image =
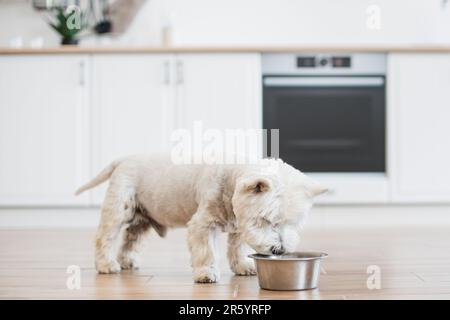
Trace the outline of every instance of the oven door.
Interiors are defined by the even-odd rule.
[[[285,77],[265,76],[264,80],[263,123],[265,129],[279,129],[279,156],[288,163],[305,172],[385,172],[385,78],[381,76],[341,76],[337,77],[319,76]],[[275,148],[269,144],[268,153]]]

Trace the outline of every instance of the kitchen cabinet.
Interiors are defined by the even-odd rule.
[[[384,173],[351,173],[348,172],[344,173],[308,173],[306,174],[328,188],[328,192],[316,198],[315,202],[319,204],[341,204],[384,204],[388,202],[388,193],[389,195],[388,180]]]
[[[169,55],[120,55],[94,55],[92,62],[93,91],[91,108],[93,125],[92,143],[93,175],[97,174],[100,170],[113,160],[126,155],[157,152],[168,152],[170,148],[170,133],[173,129],[174,121],[172,96],[173,96],[170,80],[170,67],[173,57]],[[93,190],[93,200],[96,205],[102,202],[106,188],[106,184]]]
[[[262,157],[262,135],[260,131],[247,129],[262,129],[262,123],[260,54],[180,54],[175,57],[174,65],[175,109],[177,127],[189,130],[196,141],[191,147],[190,153],[198,155],[200,153],[211,152],[217,154],[250,154]]]
[[[180,127],[191,128],[195,121],[201,121],[203,129],[251,129],[262,128],[261,117],[261,85],[260,54],[182,54],[177,56],[175,60],[176,88],[177,92],[176,107]]]
[[[449,168],[450,158],[450,127],[449,123],[450,115],[450,54],[389,54],[388,81],[388,150],[389,158],[388,162],[392,202],[450,202],[450,172]]]
[[[112,160],[122,156],[137,153],[168,152],[172,150],[172,134],[176,128],[193,129],[197,120],[203,135],[207,129],[217,129],[223,133],[225,129],[261,129],[261,56],[256,53],[105,54],[83,54],[1,55],[0,63],[0,206],[78,206],[99,205],[103,199],[106,185],[78,197],[73,196],[74,190],[90,179]],[[450,169],[449,127],[450,105],[450,53],[393,53],[388,55],[387,92],[387,176],[369,175],[350,181],[348,176],[317,175],[317,179],[331,186],[332,192],[319,203],[450,203]],[[366,198],[357,191],[361,185],[373,191],[373,196]]]
[[[172,133],[179,128],[191,130],[191,137],[194,137],[193,128],[195,121],[201,123],[201,130],[214,129],[222,130],[237,128],[241,129],[260,128],[261,124],[259,54],[216,54],[212,55],[194,54],[128,55],[94,55],[92,63],[93,90],[92,99],[92,114],[93,130],[92,141],[93,175],[114,159],[126,155],[140,153],[171,152],[172,144]],[[106,185],[92,191],[94,204],[100,204],[106,190]]]
[[[142,153],[170,152],[172,148],[172,133],[179,128],[193,129],[194,121],[201,121],[202,130],[214,129],[248,129],[261,128],[261,79],[259,54],[78,54],[11,56],[0,56],[0,146],[2,151],[0,161],[0,206],[56,206],[97,205],[102,202],[107,184],[76,197],[72,194],[77,188],[89,180],[114,159],[126,155]]]
[[[89,111],[88,107],[89,87],[88,69],[90,64],[86,55],[66,55],[62,56],[46,55],[34,55],[32,56],[0,56],[0,63],[0,180],[0,206],[61,205],[85,205],[89,203],[88,196],[73,197],[74,190],[89,177]]]

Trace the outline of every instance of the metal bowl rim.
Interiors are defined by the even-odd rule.
[[[310,253],[311,257],[287,257],[283,258],[283,255],[269,255],[259,254],[257,253],[248,255],[248,257],[252,258],[256,260],[260,260],[281,261],[303,261],[316,260],[325,258],[329,255],[328,254],[323,252],[314,252],[310,251],[312,252],[295,252],[288,254],[290,255],[301,254],[309,255]]]

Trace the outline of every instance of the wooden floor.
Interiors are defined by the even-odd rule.
[[[448,228],[420,228],[406,227],[401,228],[355,229],[309,229],[305,231],[302,248],[329,252],[329,258],[324,262],[319,288],[311,291],[285,292],[268,291],[259,289],[256,277],[234,277],[227,266],[225,257],[222,253],[222,278],[218,284],[193,284],[191,277],[184,230],[172,231],[163,241],[153,234],[143,255],[143,267],[138,271],[128,271],[113,275],[97,275],[93,267],[93,231],[0,231],[0,298],[5,299],[155,299],[430,299],[450,299],[450,233]],[[69,290],[66,285],[67,277],[66,270],[69,265],[81,266],[81,289]],[[372,265],[379,266],[381,273],[381,289],[367,289],[367,268]]]

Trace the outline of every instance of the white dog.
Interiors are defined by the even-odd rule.
[[[219,278],[215,240],[215,233],[220,230],[228,232],[228,258],[231,269],[237,275],[255,275],[255,268],[252,260],[247,257],[249,250],[247,244],[257,252],[268,254],[278,254],[295,250],[299,240],[299,232],[313,201],[313,197],[326,191],[326,189],[291,166],[280,160],[267,159],[261,160],[254,164],[217,165],[195,164],[188,165],[173,164],[169,156],[132,156],[114,162],[102,171],[98,176],[78,190],[78,194],[110,179],[109,187],[102,208],[101,219],[96,238],[96,268],[99,273],[114,273],[124,269],[138,267],[138,248],[144,235],[152,228],[161,236],[165,235],[167,228],[188,226],[188,244],[191,255],[194,278],[195,282],[216,282]],[[122,227],[125,227],[123,242],[118,253],[115,249]]]

